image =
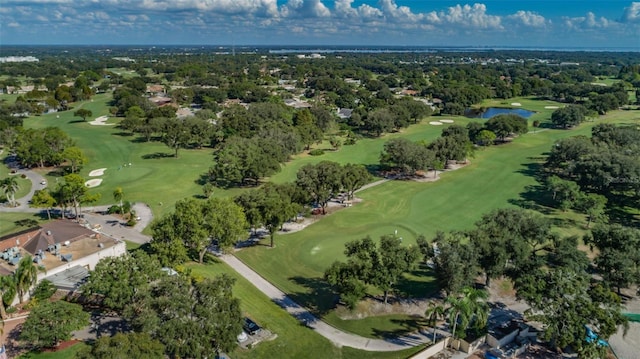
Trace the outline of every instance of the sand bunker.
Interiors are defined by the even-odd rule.
[[[107,124],[106,121],[108,120],[108,116],[101,116],[97,118],[90,122],[89,123],[89,124],[94,125],[99,125],[106,126],[115,125],[113,124]]]
[[[446,123],[454,123],[454,120],[448,119],[442,119],[440,120],[439,121],[439,122]]]
[[[512,106],[516,106],[517,107],[522,106],[521,103],[517,102],[511,103]]]
[[[100,185],[102,181],[102,179],[92,179],[85,182],[85,186],[91,188],[96,187]]]
[[[560,107],[556,106],[546,106],[543,108],[548,109],[557,109]]]
[[[93,177],[102,176],[107,168],[101,168],[99,169],[93,170],[89,173],[89,177]]]
[[[432,121],[428,123],[431,125],[443,125],[443,123],[438,121]]]

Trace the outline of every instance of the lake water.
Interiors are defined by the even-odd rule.
[[[484,112],[477,112],[477,110],[469,109],[466,111],[465,116],[473,118],[479,118],[488,119],[494,116],[502,114],[515,114],[520,116],[524,118],[528,118],[536,112],[518,108],[503,108],[489,107],[484,110]]]

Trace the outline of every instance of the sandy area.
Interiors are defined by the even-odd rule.
[[[512,106],[516,106],[517,107],[522,106],[521,103],[517,102],[511,103]]]
[[[101,168],[99,169],[93,170],[89,173],[89,177],[91,177],[102,176],[107,168]]]
[[[101,184],[102,180],[103,179],[92,179],[85,182],[85,185],[90,188],[99,186]]]
[[[429,122],[430,125],[434,125],[438,126],[439,125],[443,125],[443,123],[438,121],[433,121]]]
[[[108,116],[101,116],[97,118],[90,122],[89,123],[89,124],[93,125],[106,126],[110,126],[115,124],[109,124],[105,122],[108,120]]]
[[[546,106],[543,108],[548,109],[557,109],[560,107],[556,106]]]
[[[440,120],[439,121],[439,122],[446,123],[454,123],[454,120],[448,119],[442,119]]]

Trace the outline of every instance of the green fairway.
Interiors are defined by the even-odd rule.
[[[155,215],[160,215],[169,211],[177,200],[202,193],[201,187],[197,182],[201,175],[205,174],[212,163],[212,153],[211,149],[195,150],[181,150],[177,159],[173,157],[173,151],[160,142],[139,143],[135,136],[130,136],[113,126],[94,126],[72,115],[74,110],[25,119],[25,127],[38,128],[49,126],[57,126],[72,137],[90,160],[80,173],[88,181],[88,175],[93,169],[106,168],[104,175],[95,178],[103,179],[102,184],[90,191],[94,193],[101,193],[101,198],[98,204],[113,204],[113,192],[118,185],[124,190],[126,200],[133,202],[145,202],[151,207]],[[95,95],[93,101],[82,103],[82,108],[90,109],[93,113],[91,120],[99,116],[107,115],[108,103],[110,95]],[[46,171],[42,174],[47,176],[50,184],[55,185],[57,178],[50,172]],[[214,196],[226,196],[237,191],[228,191],[219,189],[214,192]],[[111,117],[107,123],[114,124]]]
[[[224,263],[211,263],[203,265],[192,263],[187,266],[198,276],[209,277],[225,273],[237,280],[234,289],[234,295],[241,299],[241,307],[244,314],[249,316],[262,326],[277,335],[276,339],[260,343],[252,349],[246,350],[238,348],[234,353],[230,353],[233,358],[364,358],[405,358],[409,357],[421,349],[420,347],[398,352],[382,353],[366,352],[346,347],[338,348],[332,344],[328,340],[306,327],[301,325],[297,320],[270,300],[249,282],[238,274]]]
[[[322,315],[326,315],[336,301],[322,278],[323,272],[333,261],[343,259],[344,243],[370,235],[376,240],[380,235],[397,233],[408,244],[414,243],[416,236],[423,233],[430,240],[437,231],[462,230],[470,228],[484,214],[496,208],[519,205],[532,205],[540,194],[536,190],[538,184],[534,176],[542,162],[542,158],[555,140],[569,136],[588,135],[594,124],[604,122],[632,122],[640,117],[640,112],[614,111],[604,119],[585,123],[575,130],[544,129],[522,136],[511,143],[478,151],[470,164],[456,171],[445,173],[439,181],[431,183],[421,183],[409,181],[396,181],[388,182],[358,193],[364,202],[329,215],[300,232],[276,236],[274,249],[258,246],[240,251],[236,255],[263,276],[303,304]],[[576,221],[583,220],[581,216],[570,213],[564,214],[548,208],[559,229],[573,234]],[[348,329],[349,325],[341,325],[339,320],[329,319],[333,324]],[[411,293],[417,296],[429,295],[429,290],[423,294]],[[366,165],[376,164],[367,161]]]
[[[459,116],[437,116],[425,118],[420,124],[410,126],[397,133],[387,134],[378,138],[365,138],[358,140],[356,145],[342,146],[337,152],[327,148],[330,146],[321,146],[320,148],[327,149],[324,155],[318,156],[310,156],[306,154],[295,156],[293,160],[285,165],[281,172],[271,177],[269,181],[278,183],[295,181],[297,170],[307,164],[313,164],[323,161],[334,161],[342,164],[353,163],[364,164],[370,166],[377,166],[379,162],[379,158],[385,142],[392,138],[404,137],[414,141],[424,140],[431,141],[440,135],[444,126],[436,126],[428,124],[431,121],[436,121],[440,119],[453,119],[456,124],[464,126],[471,121],[482,121],[477,119],[471,119]]]

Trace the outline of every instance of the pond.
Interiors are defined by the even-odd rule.
[[[515,114],[520,116],[524,118],[528,118],[536,112],[518,108],[506,108],[488,107],[490,108],[474,109],[467,109],[465,112],[465,116],[472,118],[479,118],[488,119],[497,115],[504,114]]]

